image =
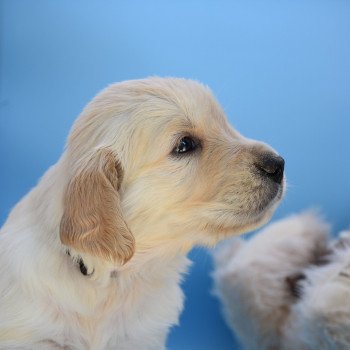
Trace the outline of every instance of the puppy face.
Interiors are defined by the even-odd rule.
[[[99,217],[108,210],[108,215],[119,217],[113,230],[118,233],[118,224],[122,227],[123,237],[103,243],[114,245],[119,253],[124,239],[129,236],[128,247],[135,237],[137,247],[147,247],[164,242],[190,248],[195,244],[212,244],[229,235],[242,233],[261,225],[269,219],[283,193],[283,160],[270,148],[262,143],[246,139],[230,126],[222,110],[208,89],[202,85],[189,80],[152,78],[143,80],[125,82],[111,86],[96,97],[86,108],[74,126],[68,144],[67,151],[72,179],[86,164],[85,157],[93,164],[94,155],[106,149],[111,163],[111,153],[115,165],[112,169],[118,179],[112,186],[117,195],[117,199],[109,200],[105,190],[107,186],[99,186],[95,183],[92,187],[88,185],[90,177],[84,177],[82,185],[90,194],[98,188],[99,194],[88,200],[90,208],[83,216],[91,217],[82,219],[85,223],[95,216]],[[71,224],[72,211],[79,216],[79,210],[68,201],[65,205],[65,227],[61,228],[61,237],[63,242],[81,250],[89,250],[90,254],[99,251],[91,242],[86,246],[77,244],[82,238],[89,236],[87,227],[72,239],[72,232],[77,232],[77,219]],[[97,222],[111,222],[111,220],[97,218],[92,242],[98,241],[106,231],[106,227],[96,228]],[[72,198],[77,189],[69,185],[65,198]],[[107,166],[103,181],[111,177],[111,166]],[[108,203],[106,210],[93,210],[95,200],[98,208]],[[84,203],[84,189],[80,189],[79,203]],[[114,232],[109,227],[107,232]]]

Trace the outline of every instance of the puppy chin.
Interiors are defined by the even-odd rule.
[[[266,224],[271,218],[278,206],[280,202],[283,198],[285,194],[285,179],[279,187],[274,197],[265,205],[252,217],[251,222],[246,226],[249,227],[246,231],[251,231],[256,229]]]
[[[251,231],[256,229],[266,224],[271,218],[279,204],[280,200],[276,200],[274,204],[270,205],[267,209],[263,210],[252,222],[250,225],[250,229],[247,231]]]

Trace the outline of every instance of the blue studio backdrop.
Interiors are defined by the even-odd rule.
[[[350,221],[350,19],[350,1],[332,0],[205,1],[201,0],[155,1],[67,0],[54,1],[40,0],[2,0],[0,24],[1,35],[0,72],[0,223],[3,223],[11,208],[37,181],[47,168],[57,160],[62,151],[70,126],[85,104],[101,89],[112,82],[155,75],[188,77],[202,81],[210,86],[223,106],[232,124],[245,135],[269,143],[285,157],[289,188],[285,199],[273,219],[310,207],[319,207],[334,226],[334,232],[347,226]],[[210,277],[212,266],[210,255],[205,249],[195,249],[190,256],[194,264],[183,285],[186,296],[186,303],[180,326],[172,329],[168,342],[169,350],[231,350],[240,347],[223,321],[218,302],[211,294],[212,283]]]

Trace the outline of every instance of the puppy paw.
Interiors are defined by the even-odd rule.
[[[306,279],[306,277],[304,273],[299,273],[289,276],[287,276],[285,280],[287,287],[288,292],[294,297],[294,298],[299,299],[302,297],[303,291],[302,283],[300,283]]]
[[[222,268],[226,268],[227,265],[229,261],[231,261],[241,248],[244,246],[245,242],[240,238],[235,237],[233,238],[225,240],[227,241],[222,242],[213,250],[212,254],[216,268],[218,269]]]
[[[336,240],[332,242],[331,246],[333,249],[334,250],[342,250],[350,248],[350,230],[346,230],[341,232]]]
[[[342,282],[347,284],[350,285],[350,263],[349,263],[339,272],[337,276]],[[350,293],[350,290],[349,291]]]

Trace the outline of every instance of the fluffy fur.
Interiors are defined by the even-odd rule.
[[[266,178],[258,165],[261,160],[276,156],[275,152],[265,144],[244,138],[228,124],[225,115],[207,87],[192,81],[181,79],[150,78],[111,85],[99,94],[89,103],[73,126],[64,153],[56,164],[49,169],[34,189],[16,205],[0,232],[0,349],[133,349],[164,349],[169,326],[176,324],[183,306],[183,295],[179,283],[189,264],[185,254],[196,244],[212,245],[229,235],[236,235],[259,226],[269,219],[283,193],[283,183],[277,183]],[[174,150],[184,136],[195,138],[198,149],[187,154],[177,154]]]
[[[316,214],[304,213],[272,224],[247,242],[241,240],[229,242],[215,253],[216,269],[214,276],[216,284],[216,293],[221,300],[226,319],[241,341],[245,349],[274,350],[319,350],[350,349],[350,231],[343,232],[335,242],[329,239],[329,227]]]

